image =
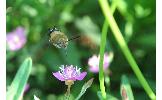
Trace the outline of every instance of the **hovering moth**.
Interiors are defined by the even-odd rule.
[[[62,32],[55,27],[50,29],[49,30],[48,34],[49,32],[49,42],[54,45],[54,46],[58,48],[62,48],[66,49],[68,45],[68,42],[75,39],[79,38],[81,36],[76,36],[69,39],[68,38],[65,34],[65,33]]]

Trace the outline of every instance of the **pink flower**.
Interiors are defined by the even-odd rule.
[[[66,81],[71,80],[69,81],[83,80],[87,73],[88,72],[82,72],[81,74],[80,69],[82,68],[77,68],[77,66],[75,67],[72,65],[69,66],[65,65],[67,66],[61,65],[63,66],[59,67],[60,69],[61,70],[52,74],[59,80],[62,81]]]
[[[24,93],[25,93],[29,90],[30,86],[31,85],[27,84],[25,86]]]
[[[94,73],[98,73],[99,71],[99,63],[100,57],[95,55],[94,54],[91,58],[90,57],[88,61],[89,69],[90,71]],[[103,67],[105,71],[109,66],[110,62],[110,57],[106,52],[104,55]]]
[[[25,29],[22,27],[17,27],[14,31],[7,33],[6,38],[7,43],[9,50],[14,51],[16,51],[20,49],[24,46],[26,42]]]
[[[88,72],[82,72],[81,74],[80,69],[82,68],[77,68],[77,66],[75,67],[72,65],[68,66],[67,64],[66,66],[62,65],[63,66],[59,67],[60,69],[61,70],[52,74],[57,78],[57,79],[61,81],[65,81],[65,85],[67,85],[68,86],[66,94],[66,97],[69,97],[70,95],[70,91],[71,85],[75,84],[74,83],[74,81],[79,80],[83,80],[87,73]]]

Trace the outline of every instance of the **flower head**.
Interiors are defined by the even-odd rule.
[[[69,66],[65,65],[67,66],[62,65],[60,68],[59,66],[60,70],[60,71],[53,73],[54,76],[61,81],[65,81],[65,83],[69,82],[73,81],[71,82],[78,80],[83,80],[87,73],[88,72],[82,72],[81,74],[80,69],[82,68],[77,68],[77,66],[75,67],[72,65]]]
[[[7,33],[6,38],[7,43],[9,48],[9,50],[14,51],[18,50],[23,47],[26,42],[25,29],[22,27],[17,27],[14,31]]]
[[[99,71],[99,63],[100,57],[95,55],[94,54],[91,58],[90,57],[88,61],[89,69],[90,71],[94,73],[98,73]],[[106,53],[104,55],[103,67],[105,71],[107,68],[108,68],[111,61],[111,60],[112,56],[111,58],[112,54],[111,52],[109,55]]]

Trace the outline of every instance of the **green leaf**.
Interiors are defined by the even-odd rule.
[[[120,92],[123,100],[134,100],[134,98],[132,90],[127,77],[124,75],[123,75],[121,79],[121,83]]]
[[[31,58],[27,58],[22,64],[19,69],[18,72],[17,72],[15,77],[13,81],[8,89],[7,94],[7,100],[21,100],[23,95],[24,89],[30,74],[32,67],[32,60]]]
[[[151,9],[150,8],[146,9],[141,5],[140,4],[136,4],[134,8],[135,8],[135,13],[138,18],[142,18],[147,16],[150,15],[151,11]]]
[[[91,78],[89,81],[84,84],[79,95],[78,96],[75,100],[79,100],[81,97],[92,84],[94,79],[95,78]]]
[[[107,94],[106,96],[106,100],[120,100],[110,94]],[[98,90],[97,94],[99,98],[99,100],[103,100],[100,90],[99,92]]]
[[[128,43],[131,38],[133,34],[133,22],[129,21],[127,21],[125,25],[125,31],[124,29],[125,37],[125,38]]]

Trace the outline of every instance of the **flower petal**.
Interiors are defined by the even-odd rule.
[[[78,76],[75,78],[78,80],[83,80],[83,79],[87,74],[87,72],[83,72]]]
[[[25,29],[22,27],[17,27],[14,31],[7,33],[6,37],[6,41],[8,45],[9,50],[14,51],[21,49],[25,44],[26,42]]]
[[[90,59],[89,57],[88,64],[91,66],[98,65],[99,64],[99,60],[97,56],[95,55],[93,55]]]
[[[99,71],[99,66],[89,66],[89,71],[93,72],[94,73],[98,73]]]
[[[59,72],[55,72],[57,73],[53,73],[54,76],[61,81],[65,81],[65,80]]]

